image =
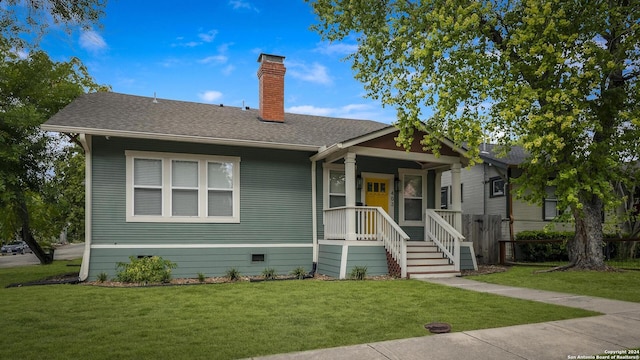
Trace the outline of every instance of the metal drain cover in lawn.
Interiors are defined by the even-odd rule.
[[[435,322],[434,322],[424,325],[425,329],[429,330],[432,333],[447,333],[451,331],[451,325],[447,323]]]

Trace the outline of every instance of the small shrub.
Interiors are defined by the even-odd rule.
[[[355,280],[364,280],[366,276],[367,271],[367,267],[365,266],[356,266],[351,270],[350,275],[350,277]]]
[[[305,267],[300,266],[292,270],[291,275],[300,280],[304,279],[304,278],[307,274],[304,268]]]
[[[206,279],[205,273],[204,275],[202,272],[198,272],[197,275],[198,280],[200,283],[204,283]]]
[[[118,272],[115,278],[119,281],[129,283],[155,283],[168,282],[171,278],[171,270],[178,266],[174,263],[157,256],[138,258],[130,256],[130,263],[119,262],[117,265]]]
[[[277,277],[276,270],[273,268],[265,268],[262,272],[262,274],[266,281],[267,280],[272,280],[276,278]]]
[[[226,277],[231,281],[235,281],[240,280],[241,275],[238,269],[234,268],[231,268],[226,271]]]
[[[108,277],[107,273],[103,272],[102,272],[97,275],[97,280],[99,283],[103,283],[108,280]]]

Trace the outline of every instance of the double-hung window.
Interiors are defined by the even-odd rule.
[[[401,201],[400,212],[400,217],[401,225],[422,225],[425,201],[424,195],[425,193],[425,183],[424,172],[406,169],[401,169],[399,174],[401,180],[402,188],[400,192]]]
[[[239,222],[240,204],[239,157],[197,155],[130,151],[126,151],[127,175],[127,221],[134,222],[225,222],[230,223]]]
[[[329,168],[328,171],[328,187],[329,191],[328,196],[329,196],[328,200],[329,208],[344,206],[346,205],[346,188],[345,184],[346,182],[344,169],[333,169]]]

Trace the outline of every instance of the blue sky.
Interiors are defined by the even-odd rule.
[[[364,86],[355,80],[349,63],[343,60],[346,55],[355,50],[355,41],[339,43],[322,42],[317,34],[308,28],[317,21],[309,5],[301,0],[235,0],[185,1],[181,2],[136,0],[109,0],[101,26],[87,32],[76,32],[70,37],[65,34],[53,32],[42,41],[41,46],[54,60],[65,61],[74,56],[80,58],[98,83],[111,85],[114,92],[153,97],[154,91],[159,98],[240,106],[244,103],[253,108],[258,108],[257,58],[261,52],[286,56],[285,107],[288,112],[348,118],[367,119],[390,123],[395,120],[395,110],[381,107],[379,102],[364,98]]]

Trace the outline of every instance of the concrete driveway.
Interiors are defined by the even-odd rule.
[[[7,268],[28,265],[36,265],[40,263],[36,256],[31,253],[26,253],[28,254],[6,255],[0,256],[0,268]],[[85,244],[83,243],[64,245],[56,248],[54,255],[54,260],[71,260],[81,258],[83,253]]]

